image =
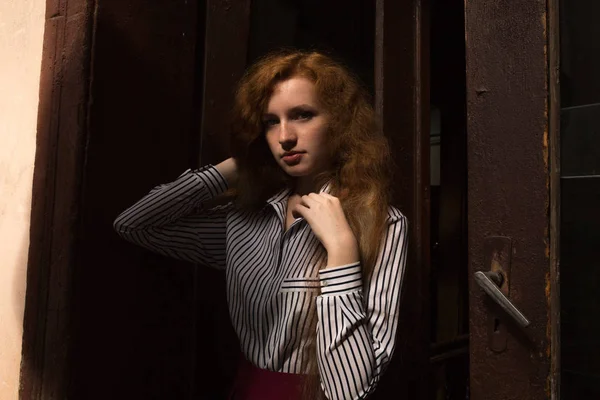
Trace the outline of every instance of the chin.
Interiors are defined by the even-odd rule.
[[[302,173],[295,171],[285,170],[286,174],[290,176],[291,177],[298,178],[310,175],[309,173]]]
[[[292,177],[301,177],[311,175],[312,172],[309,169],[299,165],[290,166],[286,165],[281,165],[281,167],[284,171],[287,174]]]

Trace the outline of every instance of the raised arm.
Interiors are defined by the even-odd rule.
[[[329,267],[320,271],[321,287],[321,295],[317,297],[316,303],[318,320],[317,329],[317,340],[318,362],[322,388],[328,399],[363,399],[373,392],[382,374],[388,365],[394,352],[401,290],[407,251],[407,223],[405,217],[394,209],[388,219],[388,227],[366,292],[363,294],[363,280],[360,261],[335,267]]]
[[[225,269],[226,229],[226,216],[231,204],[204,210],[203,204],[227,190],[236,181],[236,171],[234,159],[228,159],[216,166],[208,165],[196,171],[188,170],[173,182],[156,187],[148,194],[118,216],[114,223],[115,231],[125,239],[155,252],[175,258],[196,263],[200,263],[221,269]]]

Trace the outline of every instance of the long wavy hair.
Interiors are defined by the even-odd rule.
[[[238,164],[239,177],[235,195],[236,206],[248,209],[259,209],[269,197],[286,187],[293,187],[294,181],[277,165],[266,141],[263,119],[270,98],[277,84],[293,77],[303,77],[313,82],[319,103],[329,115],[327,139],[333,159],[330,168],[316,175],[316,188],[330,181],[331,194],[339,198],[350,226],[358,240],[364,284],[368,284],[384,232],[389,202],[391,162],[389,147],[386,139],[382,133],[368,93],[355,75],[340,63],[322,53],[285,50],[269,54],[250,67],[240,81],[234,100],[231,142],[231,151]],[[308,341],[306,357],[310,383],[304,386],[303,398],[312,400],[325,397],[321,391],[318,378],[316,344],[316,320],[315,316],[313,335]]]

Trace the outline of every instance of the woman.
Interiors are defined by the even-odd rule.
[[[288,52],[269,55],[250,68],[241,81],[235,99],[231,159],[185,173],[172,183],[157,187],[117,218],[114,229],[124,238],[159,253],[225,270],[230,316],[244,354],[231,399],[360,399],[373,392],[394,351],[401,285],[406,258],[407,224],[405,217],[388,202],[390,158],[387,143],[378,130],[375,114],[362,87],[346,69],[321,53]],[[235,198],[225,205],[210,207],[205,204],[227,191]]]

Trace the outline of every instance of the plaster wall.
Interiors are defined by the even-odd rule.
[[[45,0],[9,0],[0,2],[0,400],[18,399],[23,318],[26,284],[26,272],[29,242],[29,228],[33,171],[36,146],[36,132],[45,9]]]

